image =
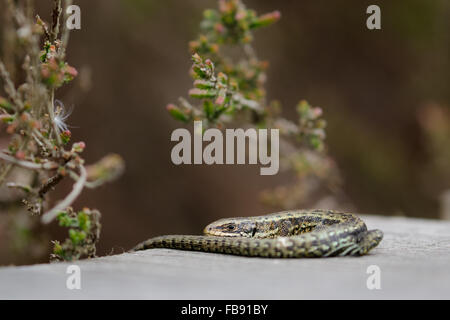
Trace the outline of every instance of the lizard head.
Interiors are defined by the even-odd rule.
[[[249,238],[254,236],[256,232],[256,223],[250,219],[242,218],[231,218],[229,219],[222,219],[212,223],[205,227],[204,232],[205,235],[213,236],[230,237],[245,237]]]

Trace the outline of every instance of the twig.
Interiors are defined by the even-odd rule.
[[[50,41],[51,36],[47,24],[41,19],[39,15],[36,15],[36,19],[39,24],[43,27],[44,35],[45,36],[44,40],[46,40]]]
[[[41,187],[38,193],[39,197],[43,198],[47,192],[51,190],[53,188],[60,182],[61,182],[64,177],[64,176],[60,174],[56,174],[56,175],[48,179]]]
[[[107,182],[107,179],[97,179],[99,180],[91,181],[86,181],[85,183],[85,187],[89,189],[93,189],[97,188]],[[78,181],[80,180],[80,176],[75,173],[76,172],[70,171],[69,170],[69,174],[72,179],[76,181]]]
[[[15,57],[14,51],[16,44],[16,31],[14,27],[12,15],[9,8],[5,8],[3,16],[4,22],[3,30],[2,35],[3,40],[2,41],[2,50],[3,60],[6,66],[6,69],[10,70],[10,77],[13,81],[15,78]]]
[[[3,168],[2,168],[3,170],[0,175],[0,184],[1,186],[3,182],[8,175],[11,171],[13,169],[14,165],[9,163]]]
[[[31,162],[27,161],[19,160],[13,157],[8,155],[1,152],[0,153],[0,159],[9,163],[15,165],[28,169],[33,170],[54,170],[58,168],[59,166],[57,163],[53,162],[48,162],[41,164]]]
[[[72,205],[72,204],[81,193],[85,185],[87,178],[87,174],[86,170],[84,166],[80,166],[80,177],[78,181],[74,184],[73,189],[69,195],[65,199],[59,203],[52,209],[46,213],[42,216],[41,221],[45,224],[47,224],[54,220],[59,213],[64,210],[68,207]]]
[[[33,1],[31,0],[26,0],[25,7],[25,13],[28,20],[31,20],[33,16]]]
[[[0,61],[0,75],[4,82],[4,87],[5,91],[13,102],[14,102],[17,107],[18,105],[21,109],[23,105],[23,104],[19,98],[18,96],[14,85],[7,70],[6,70],[5,66],[1,60]]]
[[[46,156],[50,155],[46,147],[42,141],[40,141],[36,134],[35,135],[33,132],[32,137],[36,143],[37,143],[41,150],[41,155]]]
[[[8,163],[1,174],[0,175],[0,184],[1,186],[8,175],[14,167],[14,164],[10,163]],[[28,143],[28,139],[26,139],[22,144],[19,149],[19,150],[23,150],[27,143]]]
[[[14,1],[12,0],[7,0],[8,9],[10,13],[16,21],[18,25],[23,26],[26,20],[26,18],[22,11],[18,9]]]
[[[62,10],[61,4],[61,0],[54,0],[54,7],[52,15],[53,23],[52,21],[51,36],[51,40],[52,42],[56,40],[59,34],[60,18]]]
[[[61,46],[59,52],[60,58],[63,59],[65,58],[65,55],[67,47],[69,41],[70,33],[70,29],[66,27],[68,26],[64,24],[63,31],[61,37]],[[66,9],[70,6],[72,5],[72,0],[66,0],[65,3],[65,7]],[[64,12],[64,21],[67,21],[68,16],[67,12],[68,11]]]
[[[18,183],[14,183],[10,182],[12,183],[7,183],[6,185],[8,188],[17,189],[21,190],[28,194],[29,193],[31,193],[33,191],[31,187],[28,185]]]
[[[39,141],[39,139],[40,139],[40,142],[37,143],[40,145],[43,143],[45,143],[47,148],[48,149],[51,150],[53,147],[49,141],[38,131],[40,130],[34,129],[33,132],[33,137],[34,139]],[[36,138],[40,138],[38,139]]]

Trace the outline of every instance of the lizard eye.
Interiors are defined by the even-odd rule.
[[[234,231],[236,228],[237,227],[233,224],[229,224],[231,225],[227,225],[226,228],[228,231]]]

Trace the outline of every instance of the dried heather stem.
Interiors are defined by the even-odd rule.
[[[67,47],[69,40],[70,35],[70,31],[64,23],[63,26],[63,31],[61,37],[61,46],[59,50],[59,54],[61,59],[64,59]],[[72,0],[66,0],[65,3],[65,8],[67,8],[72,5]],[[68,17],[68,16],[67,12],[64,12],[64,21],[67,21]]]
[[[51,36],[51,40],[52,42],[56,40],[58,36],[60,27],[60,18],[62,10],[61,0],[54,0],[54,7],[52,15],[53,23],[52,21]]]
[[[48,162],[41,164],[31,162],[27,161],[19,160],[13,157],[8,155],[1,152],[0,153],[0,160],[2,160],[14,165],[16,165],[26,169],[35,170],[55,170],[59,166],[57,163],[53,162]]]
[[[22,106],[24,105],[18,96],[17,92],[8,72],[5,67],[4,63],[0,60],[0,77],[3,79],[5,92],[6,92],[15,105]]]
[[[33,0],[5,0],[7,7],[7,27],[1,37],[7,45],[2,45],[9,51],[3,52],[7,66],[0,60],[0,76],[6,97],[0,96],[0,121],[6,125],[6,132],[10,138],[6,151],[0,151],[0,185],[2,185],[10,172],[15,166],[35,171],[35,178],[30,186],[22,184],[18,181],[8,182],[7,186],[25,191],[26,195],[22,201],[33,215],[41,215],[46,204],[45,196],[69,174],[73,177],[74,169],[78,173],[71,191],[63,200],[42,216],[42,223],[51,223],[62,212],[69,212],[73,203],[85,187],[99,186],[116,178],[122,173],[123,161],[119,156],[108,157],[91,166],[84,167],[84,159],[80,156],[86,145],[83,141],[69,145],[72,135],[64,121],[70,116],[65,112],[62,103],[56,104],[56,90],[76,77],[79,72],[65,60],[70,31],[63,22],[63,16],[67,17],[67,11],[63,14],[62,0],[54,0],[54,7],[52,13],[52,21],[49,25],[33,13]],[[97,225],[99,216],[84,208],[81,212],[74,213],[74,218],[79,218],[80,228],[70,232],[79,232],[80,238],[67,239],[76,254],[73,258],[90,257],[95,255],[95,244],[98,239],[99,228],[89,229],[87,225],[86,214],[91,214]],[[15,63],[16,57],[24,57],[21,70]],[[10,74],[16,71],[22,73],[13,79]],[[72,0],[66,0],[63,4],[67,7],[72,4]],[[22,84],[15,85],[20,79],[24,80]],[[64,259],[68,255],[58,255]],[[11,45],[17,43],[21,45]]]
[[[41,221],[45,224],[47,224],[54,220],[59,213],[63,211],[68,207],[70,207],[77,198],[81,193],[85,186],[87,179],[87,174],[86,169],[82,166],[79,167],[80,173],[80,177],[76,183],[74,184],[72,192],[62,201],[52,209],[46,213],[42,216]]]

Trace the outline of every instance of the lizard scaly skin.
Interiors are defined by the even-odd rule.
[[[354,214],[337,212],[329,210],[296,210],[282,212],[263,216],[243,218],[228,218],[219,220],[208,225],[204,230],[204,236],[179,235],[162,236],[150,239],[137,245],[132,251],[142,250],[154,248],[166,248],[220,253],[256,257],[281,258],[323,257],[338,256],[359,256],[367,254],[370,250],[377,246],[382,239],[383,233],[379,230],[368,230],[364,222]]]

